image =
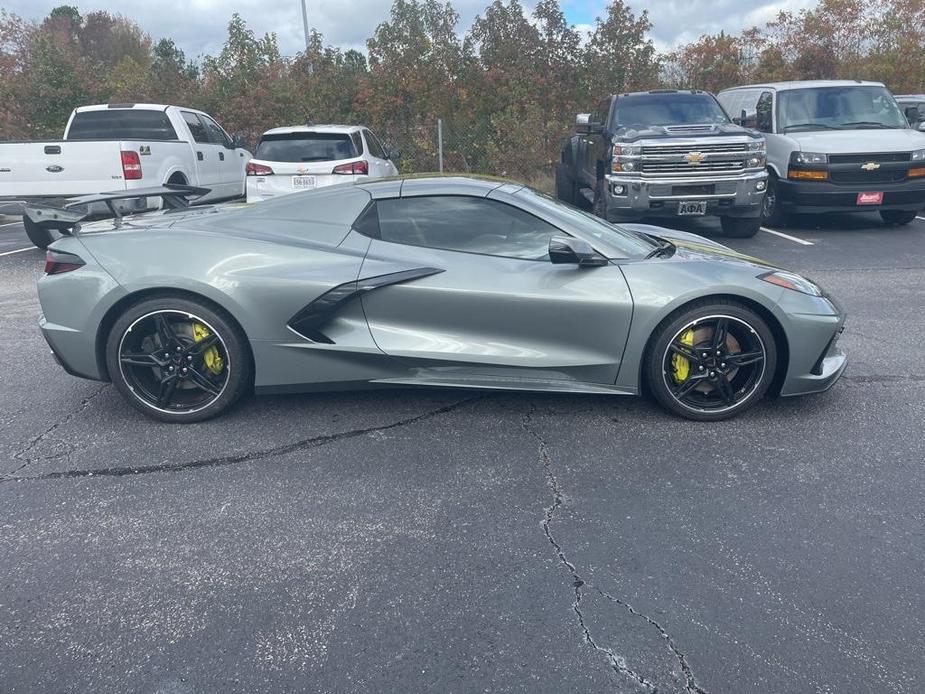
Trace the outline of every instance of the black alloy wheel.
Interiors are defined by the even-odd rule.
[[[208,307],[183,299],[168,301],[154,299],[137,305],[116,322],[107,344],[107,363],[112,381],[131,404],[149,416],[166,421],[183,422],[200,421],[216,415],[228,408],[242,394],[250,380],[250,360],[239,332],[226,317]]]
[[[731,303],[710,305],[683,314],[664,328],[654,344],[654,350],[649,356],[649,386],[655,396],[665,407],[687,418],[708,421],[728,418],[746,409],[762,397],[773,379],[776,363],[776,348],[772,334],[763,320],[748,308]]]

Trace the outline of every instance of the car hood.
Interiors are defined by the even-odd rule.
[[[858,129],[854,130],[796,132],[786,134],[804,151],[831,154],[840,154],[864,152],[880,153],[897,152],[906,152],[925,148],[925,133],[910,129],[879,130],[875,129]]]
[[[747,266],[774,269],[781,269],[773,264],[758,258],[741,253],[729,247],[697,234],[650,225],[642,224],[625,224],[621,226],[630,230],[668,240],[678,248],[674,257],[679,259],[690,260],[718,260],[728,262],[737,262]]]

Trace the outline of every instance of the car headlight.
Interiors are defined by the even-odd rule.
[[[827,155],[822,153],[818,153],[798,151],[791,154],[791,161],[796,163],[805,164],[827,164]]]
[[[918,161],[925,160],[925,149],[921,149],[912,152],[911,157],[912,161]]]
[[[812,296],[819,297],[823,296],[823,291],[817,284],[806,278],[796,274],[784,271],[773,271],[761,275],[757,278],[766,282]]]

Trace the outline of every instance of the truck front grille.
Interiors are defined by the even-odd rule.
[[[697,144],[650,146],[644,146],[642,149],[643,156],[684,156],[693,152],[697,152],[705,154],[718,153],[742,153],[746,152],[746,145],[743,143],[719,143],[709,144],[705,143],[703,144]]]
[[[641,161],[640,170],[643,174],[682,175],[695,176],[699,174],[736,174],[745,170],[745,160],[735,160],[703,161],[697,164],[693,164],[686,161],[675,162],[655,161]]]

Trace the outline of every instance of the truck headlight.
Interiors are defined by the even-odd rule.
[[[613,152],[614,156],[639,156],[642,152],[642,147],[639,145],[620,143],[615,143],[613,146]]]
[[[925,160],[925,149],[921,149],[912,152],[911,157],[911,161],[918,161]]]
[[[762,152],[756,156],[752,156],[747,160],[746,164],[747,168],[764,168],[766,164],[766,155]]]
[[[758,140],[754,140],[746,144],[746,152],[765,153],[766,151],[766,142],[763,138]]]
[[[827,155],[822,153],[818,153],[798,151],[791,154],[791,161],[795,163],[804,164],[827,164]]]

